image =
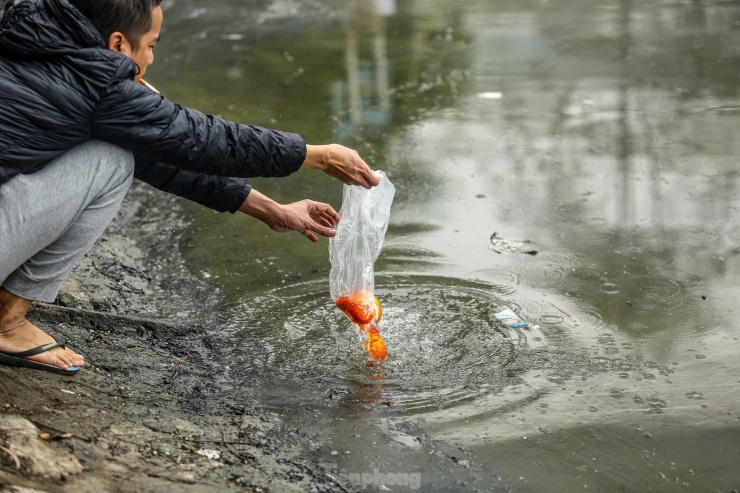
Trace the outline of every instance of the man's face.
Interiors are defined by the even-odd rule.
[[[154,60],[153,50],[160,38],[160,32],[163,20],[163,13],[161,6],[156,6],[152,11],[152,24],[150,30],[142,36],[137,50],[127,50],[131,53],[123,53],[132,58],[141,71],[134,78],[138,82],[144,76],[148,66],[152,64]]]

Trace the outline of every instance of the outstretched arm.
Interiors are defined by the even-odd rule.
[[[336,211],[330,205],[310,200],[305,200],[285,205],[276,202],[252,188],[239,210],[263,222],[274,231],[279,232],[297,231],[316,243],[318,239],[317,234],[322,236],[331,237],[336,236],[336,231],[332,228],[338,223],[339,217]]]
[[[239,210],[246,213],[250,208],[245,199],[252,189],[244,179],[232,178],[193,172],[163,163],[145,159],[137,155],[136,164],[136,177],[159,189],[199,203],[220,212],[228,211],[233,213]],[[299,169],[319,169],[347,184],[358,185],[369,188],[378,184],[378,178],[354,150],[335,144],[329,145],[305,145],[306,158]],[[272,203],[264,204],[258,203],[251,209],[255,209],[251,215],[255,216],[260,212],[256,207],[269,205],[273,208],[279,204]],[[289,205],[295,209],[306,208],[305,201]],[[257,201],[258,195],[254,195],[253,200]],[[325,206],[316,202],[311,203]]]
[[[337,234],[333,227],[339,222],[339,215],[330,205],[310,200],[305,200],[285,205],[280,204],[252,188],[239,210],[263,222],[274,231],[279,232],[297,231],[316,243],[318,239],[317,235],[332,237]],[[361,158],[356,151],[337,144],[328,145],[306,145],[306,157],[300,169],[315,169],[320,170],[348,185],[357,185],[370,188],[379,184],[379,178]]]
[[[178,168],[159,162],[148,161],[137,156],[136,160],[135,177],[162,191],[174,194],[220,212],[235,213],[244,201],[251,188],[244,179],[201,174]]]

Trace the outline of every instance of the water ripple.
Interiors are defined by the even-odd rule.
[[[344,405],[360,408],[384,404],[414,413],[447,408],[500,390],[511,382],[522,369],[518,354],[543,343],[543,336],[530,330],[517,332],[522,338],[516,339],[489,316],[493,310],[508,308],[521,312],[522,306],[505,298],[506,286],[431,276],[385,276],[376,278],[376,293],[385,307],[380,328],[388,346],[388,358],[383,365],[368,366],[358,342],[355,329],[330,300],[325,282],[305,282],[274,290],[240,305],[232,306],[233,331],[226,336],[235,358],[244,363],[239,368],[243,378],[255,384],[267,372],[287,387],[291,382],[296,386],[315,385],[329,390],[314,393],[341,399]]]
[[[573,273],[575,268],[583,262],[577,255],[572,254],[548,252],[544,252],[539,254],[536,258],[528,257],[519,259],[515,267],[516,273],[518,278],[525,281],[530,286],[535,286],[540,289],[545,288],[554,288],[562,286],[563,282]]]

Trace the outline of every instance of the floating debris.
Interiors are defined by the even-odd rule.
[[[494,317],[506,327],[511,328],[523,327],[527,325],[525,321],[520,318],[512,309],[507,309],[502,311],[494,313]]]
[[[514,241],[502,239],[498,237],[495,231],[490,238],[489,248],[497,253],[519,253],[531,255],[535,255],[539,252],[534,249],[535,244],[529,240]]]

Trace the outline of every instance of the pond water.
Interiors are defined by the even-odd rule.
[[[217,214],[192,206],[194,225],[180,246],[192,270],[224,293],[222,312],[213,315],[234,392],[322,443],[306,453],[329,470],[373,491],[731,491],[740,487],[740,316],[740,213],[738,158],[740,151],[740,8],[735,1],[528,0],[208,1],[165,1],[165,32],[148,80],[174,101],[241,122],[298,132],[311,143],[339,142],[357,149],[373,168],[386,171],[397,190],[384,249],[376,265],[376,291],[385,309],[380,328],[390,352],[385,364],[368,366],[353,327],[332,303],[328,290],[328,241],[312,244],[298,234],[277,235],[250,218]],[[342,185],[317,172],[302,172],[280,180],[254,179],[254,187],[282,203],[311,198],[340,206]],[[530,326],[518,332],[504,331],[492,317],[493,310],[513,308]],[[498,239],[520,243],[530,254],[502,247]]]

